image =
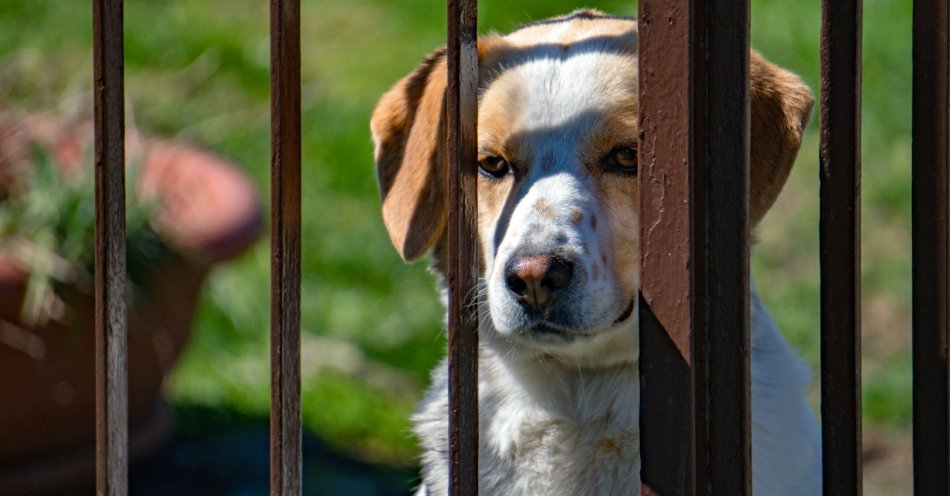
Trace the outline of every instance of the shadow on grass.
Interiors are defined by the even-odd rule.
[[[238,412],[178,404],[176,411],[176,426],[173,436],[154,453],[132,466],[130,473],[130,494],[137,496],[175,496],[208,495],[235,496],[268,494],[269,488],[269,431],[267,419],[245,415]],[[305,432],[303,439],[303,495],[404,496],[410,493],[418,478],[416,471],[375,465],[356,460],[334,451],[318,438]]]

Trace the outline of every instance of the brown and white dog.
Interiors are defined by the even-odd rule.
[[[623,495],[639,493],[639,453],[636,297],[639,265],[637,148],[638,132],[637,21],[585,10],[525,26],[505,36],[492,35],[479,39],[478,180],[478,232],[480,247],[480,490],[485,495]],[[433,250],[435,271],[445,273],[446,199],[442,141],[446,71],[444,51],[437,51],[381,98],[371,122],[384,221],[396,250],[409,262]],[[819,494],[821,466],[819,432],[804,397],[809,375],[783,340],[753,290],[752,307],[752,429],[754,494]],[[751,224],[756,225],[775,200],[792,166],[813,102],[809,89],[795,76],[751,54]],[[418,495],[447,495],[447,384],[445,364],[434,371],[433,384],[414,419],[423,447],[423,480]]]

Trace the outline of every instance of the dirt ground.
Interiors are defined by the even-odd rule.
[[[863,449],[864,463],[864,494],[871,496],[895,496],[912,494],[912,444],[909,432],[897,432],[874,427],[864,429]]]

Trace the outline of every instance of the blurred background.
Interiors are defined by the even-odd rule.
[[[415,482],[416,447],[407,421],[434,366],[444,353],[443,311],[424,263],[405,266],[392,249],[380,219],[368,122],[377,97],[444,41],[445,5],[438,0],[303,0],[302,13],[303,196],[302,319],[303,421],[308,434],[305,491],[309,494],[406,494]],[[911,1],[866,0],[864,7],[862,144],[863,166],[863,376],[866,491],[870,494],[906,494],[910,489],[910,201]],[[265,205],[269,194],[269,78],[268,2],[245,0],[129,0],[125,4],[127,117],[140,133],[198,145],[237,163],[252,180]],[[266,489],[266,429],[269,406],[269,243],[264,239],[233,261],[213,271],[202,290],[189,344],[165,384],[164,394],[176,413],[174,438],[133,470],[133,492],[156,495],[147,488],[175,487],[180,494],[190,494],[163,474],[174,473],[210,484],[194,494],[260,494]],[[91,9],[89,3],[0,0],[0,110],[18,115],[40,112],[71,119],[92,117]],[[758,287],[782,330],[815,371],[818,365],[818,143],[816,110],[788,185],[761,227],[752,265]],[[799,74],[818,92],[819,2],[752,0],[752,45],[770,60]],[[479,30],[505,32],[521,24],[587,6],[626,16],[636,13],[634,1],[573,2],[561,0],[479,1]]]

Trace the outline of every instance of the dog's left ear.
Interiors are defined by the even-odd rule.
[[[749,221],[752,228],[757,225],[777,198],[788,176],[800,146],[804,129],[809,119],[814,99],[808,87],[795,75],[772,64],[753,51],[750,57],[751,141]]]
[[[417,69],[400,81],[380,99],[371,119],[371,129],[374,143],[377,175],[382,202],[383,220],[395,248],[404,260],[413,261],[425,253],[436,241],[445,229],[446,219],[445,175],[443,161],[444,111],[446,79],[445,49],[439,49],[424,59]]]
[[[395,248],[405,261],[417,260],[444,235],[447,219],[445,185],[446,178],[444,159],[445,121],[445,93],[447,78],[445,48],[432,53],[411,73],[400,81],[380,99],[371,119],[371,129],[374,143],[377,175],[382,201],[383,220]],[[480,65],[497,48],[504,44],[496,34],[478,38],[478,56]]]

